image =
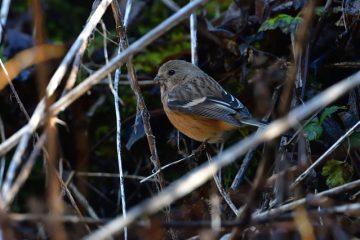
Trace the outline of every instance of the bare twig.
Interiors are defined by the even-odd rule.
[[[197,67],[198,63],[197,44],[197,17],[196,12],[195,12],[191,14],[190,19],[190,27],[191,45],[191,60],[192,64],[196,65]],[[192,1],[194,0],[189,0]]]
[[[341,68],[359,69],[360,67],[360,63],[358,62],[337,62],[339,63],[334,63],[329,66],[331,66]]]
[[[68,198],[78,217],[82,218],[84,217],[82,213],[76,203],[75,199],[70,191],[67,186],[67,184],[70,181],[71,177],[71,175],[69,175],[69,179],[65,183],[55,168],[52,168],[52,167],[49,163],[49,168],[51,168],[55,175],[59,184],[59,185],[66,194]],[[89,233],[90,231],[90,230],[89,226],[85,223],[85,228],[86,228]],[[58,197],[58,199],[62,199],[60,194],[56,197]],[[54,217],[56,217],[55,215]]]
[[[66,94],[67,92],[73,88],[76,82],[76,77],[79,71],[80,66],[82,57],[86,49],[88,41],[86,40],[84,40],[81,46],[78,50],[75,56],[72,68],[67,81],[64,89],[62,93],[62,96]]]
[[[225,201],[236,216],[240,215],[239,214],[239,212],[237,208],[232,201],[229,195],[226,191],[222,185],[221,180],[221,176],[218,175],[220,174],[214,174],[213,177],[215,183],[217,187],[219,192]],[[209,162],[211,162],[211,156],[206,151],[206,155],[207,157]],[[220,151],[219,155],[221,155],[221,152],[223,151]]]
[[[231,189],[235,190],[238,189],[244,178],[246,173],[246,171],[248,168],[255,153],[255,149],[250,149],[246,154],[244,158],[240,168],[237,173],[232,183],[231,188]]]
[[[106,64],[108,64],[109,60],[107,46],[107,30],[105,24],[103,20],[100,21],[103,33],[103,45],[104,45],[103,49],[105,61]],[[113,95],[114,95],[115,95],[115,91],[114,86],[112,82],[112,78],[110,72],[107,76],[108,80],[108,84],[111,91]],[[114,96],[114,99],[119,102],[120,100],[118,96],[117,95],[117,99],[115,99],[116,97]],[[118,69],[117,69],[115,74],[117,74]],[[119,81],[118,79],[117,82]],[[117,83],[116,86],[118,85]],[[116,102],[115,105],[117,104]],[[121,74],[120,72],[119,74]]]
[[[139,85],[142,86],[148,86],[155,85],[154,81],[152,80],[141,80],[143,81],[138,81]],[[122,85],[130,85],[132,84],[128,81],[120,81],[119,84]]]
[[[252,219],[259,221],[260,219],[269,218],[273,217],[295,208],[306,203],[306,198],[303,198],[292,202],[270,210],[258,213],[253,214]],[[360,180],[356,180],[356,181],[351,182],[319,193],[314,195],[312,199],[320,199],[324,197],[332,196],[340,194],[344,192],[360,188]]]
[[[159,171],[162,171],[169,167],[170,167],[184,161],[189,159],[193,157],[194,155],[195,157],[195,153],[193,153],[185,157],[175,161],[163,166],[159,169],[154,172],[150,175],[142,179],[140,182],[141,183],[148,181],[155,176],[161,172]]]
[[[360,207],[360,203],[354,203],[350,204],[346,204],[338,206],[335,206],[331,208],[324,208],[313,213],[316,215],[321,214],[321,215],[326,214],[345,214],[348,216],[359,216]]]
[[[21,222],[22,221],[33,221],[37,222],[41,221],[46,222],[50,222],[54,221],[61,222],[76,223],[97,224],[101,224],[106,222],[109,220],[103,219],[98,219],[86,217],[70,216],[60,216],[56,217],[49,215],[29,214],[9,213],[6,217],[11,221]]]
[[[131,0],[127,0],[126,4],[124,17],[123,21],[125,29],[127,29],[129,23],[129,19],[132,8],[133,1]]]
[[[121,200],[122,208],[123,215],[126,216],[126,209],[125,190],[123,172],[122,160],[121,151],[121,121],[120,102],[120,98],[118,94],[119,92],[119,80],[121,72],[120,68],[118,68],[115,73],[114,86],[114,102],[115,106],[116,122],[116,140],[117,154],[119,173],[119,193],[118,195]],[[127,231],[128,230],[124,231],[125,235],[124,238],[127,239]],[[120,47],[118,53],[119,55],[120,53]],[[113,2],[118,1],[116,0]]]
[[[152,80],[141,80],[137,82],[140,84],[138,85],[143,86],[152,86],[157,84]],[[119,83],[119,85],[123,85],[127,86],[131,85],[131,82],[127,80],[120,80]],[[105,82],[100,82],[98,84],[100,85],[109,84]],[[121,75],[120,78],[120,79],[124,79],[124,76],[125,75]],[[127,77],[127,76],[125,77],[126,79]]]
[[[117,127],[116,136],[116,140],[117,154],[119,173],[119,189],[118,196],[120,202],[121,200],[122,212],[123,215],[126,219],[126,202],[124,181],[121,151],[121,122],[120,103],[120,99],[118,94],[119,92],[119,84],[121,73],[121,69],[120,67],[115,70],[114,89],[114,93],[113,91],[115,108],[116,120],[116,129]],[[122,17],[119,4],[117,0],[112,2],[112,9],[114,16],[116,24],[116,30],[118,35],[119,41],[119,46],[118,50],[117,55],[121,55],[121,51],[124,51],[124,44],[122,41],[124,41],[127,22],[123,23]],[[131,1],[128,0],[126,8],[127,16],[130,14]],[[128,238],[128,232],[127,228],[124,228],[124,239],[127,240]]]
[[[127,218],[120,217],[116,218],[102,228],[90,235],[84,238],[88,240],[97,239],[103,239],[121,230],[133,222],[139,217],[145,214],[150,214],[155,212],[189,193],[207,181],[221,168],[233,162],[237,157],[246,153],[249,149],[257,146],[261,143],[272,139],[278,136],[290,128],[297,126],[299,122],[320,108],[329,104],[356,86],[360,84],[360,71],[342,81],[330,87],[314,97],[306,103],[292,110],[287,116],[273,122],[257,134],[253,134],[223,151],[221,155],[214,157],[212,162],[201,165],[174,182],[162,191],[160,194],[142,202],[128,211]]]
[[[4,179],[5,167],[5,160],[6,162],[5,156],[2,156],[0,160],[0,186],[1,188]],[[5,141],[6,137],[5,136],[5,129],[1,115],[0,116],[0,142],[1,142]]]
[[[84,197],[73,183],[70,183],[69,186],[69,188],[73,193],[75,197],[78,201],[88,213],[91,218],[98,220],[99,218],[96,213],[94,209],[91,206],[86,198]]]
[[[276,149],[277,145],[275,144],[275,140],[270,141],[265,145],[264,152],[259,165],[257,169],[255,178],[253,182],[251,191],[249,193],[245,203],[239,210],[239,215],[237,219],[240,224],[246,224],[251,218],[251,214],[256,206],[256,204],[261,195],[263,191],[262,190],[266,182],[266,174],[271,165],[274,161],[276,156]],[[240,231],[236,227],[232,232],[232,238]]]
[[[256,149],[257,148],[252,148],[254,149],[249,149],[249,150],[246,154],[242,162],[241,166],[236,175],[231,185],[231,189],[234,190],[238,189],[240,186],[240,185],[245,177],[246,172],[249,167],[252,160],[254,156]],[[269,116],[267,116],[262,119],[267,122],[268,122]],[[262,129],[258,128],[257,131],[258,132]]]
[[[309,210],[308,212],[309,216],[314,216],[318,217],[319,215],[324,216],[328,215],[329,216],[336,214],[344,214],[347,216],[359,217],[360,203],[353,203],[351,204],[346,204],[327,208],[323,208],[320,210]],[[284,213],[278,216],[272,216],[261,218],[254,217],[250,223],[253,224],[259,224],[268,223],[277,225],[278,223],[279,225],[283,224],[283,221],[289,221],[293,222],[293,220],[297,213],[292,212],[288,214]],[[187,221],[179,222],[178,221],[174,222],[165,223],[163,227],[183,228],[208,228],[212,226],[212,222],[208,221]],[[225,228],[234,227],[239,227],[244,225],[235,220],[235,221],[221,221],[221,227]],[[223,238],[226,239],[231,239],[229,238]],[[274,221],[279,220],[281,221]]]
[[[23,136],[14,154],[10,164],[7,170],[6,177],[4,183],[2,187],[2,198],[6,198],[7,194],[10,189],[16,174],[16,172],[21,163],[22,159],[22,158],[27,147],[28,141],[30,140],[31,136],[29,132],[28,132],[23,135]]]
[[[4,141],[4,142],[0,144],[0,156],[2,156],[12,149],[20,140],[25,134],[29,134],[29,132],[34,132],[37,127],[40,120],[43,119],[44,104],[43,100],[37,107],[34,112],[28,124],[23,127]]]
[[[3,195],[3,199],[5,204],[5,207],[8,207],[11,203],[18,192],[30,174],[33,166],[35,163],[36,159],[41,151],[44,144],[46,138],[46,134],[42,134],[35,145],[27,161],[22,168],[19,174],[9,190],[8,190],[6,195]]]
[[[1,59],[0,60],[0,65],[2,69],[4,72],[6,78],[8,82],[12,92],[13,93],[17,103],[18,103],[20,109],[22,113],[23,113],[27,120],[31,119],[30,118],[30,117],[26,110],[24,105],[21,100],[20,97],[17,92],[14,85],[13,84],[11,80],[8,72],[3,63]]]
[[[176,3],[172,0],[162,0],[163,3],[170,9],[175,12],[179,10],[181,8],[176,4],[178,3]]]
[[[113,178],[119,178],[120,175],[115,173],[97,172],[75,172],[75,175],[81,177],[81,176],[92,177],[96,177]],[[124,178],[140,180],[144,179],[146,177],[134,175],[124,175]]]
[[[301,174],[299,175],[291,186],[292,189],[294,187],[299,183],[316,167],[321,163],[322,163],[324,159],[336,149],[345,139],[353,133],[356,128],[360,125],[360,121],[359,121],[352,127],[342,136],[329,148],[309,167]]]

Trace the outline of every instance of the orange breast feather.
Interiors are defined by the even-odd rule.
[[[232,130],[238,128],[231,124],[222,121],[206,118],[199,116],[178,112],[172,111],[166,109],[165,111],[171,123],[181,132],[185,135],[195,140],[202,142],[206,141],[210,143],[215,143],[223,141],[224,135],[228,132]]]

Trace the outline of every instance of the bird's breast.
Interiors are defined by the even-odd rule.
[[[165,108],[165,112],[167,116],[170,121],[174,126],[176,128],[185,135],[192,139],[197,141],[202,142],[206,141],[210,143],[215,143],[222,142],[225,136],[228,132],[237,128],[237,127],[233,125],[226,122],[194,115],[181,112],[172,111]]]

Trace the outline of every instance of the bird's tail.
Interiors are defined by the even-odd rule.
[[[260,128],[264,128],[269,124],[262,122],[260,122],[254,119],[240,119],[242,120],[238,120],[243,124],[253,126]]]

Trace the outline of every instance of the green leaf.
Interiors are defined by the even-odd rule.
[[[324,109],[324,111],[322,112],[319,120],[315,119],[313,120],[305,126],[304,131],[305,131],[305,135],[308,139],[309,141],[313,141],[319,139],[321,136],[324,130],[322,126],[323,121],[332,114],[339,110],[342,110],[347,108],[344,106],[332,106]],[[359,141],[360,143],[360,138]]]
[[[345,184],[345,183],[349,182],[350,179],[353,173],[353,170],[350,165],[345,162],[336,160],[330,160],[323,166],[322,171],[322,176],[326,177],[326,184],[330,187],[334,187]]]
[[[280,14],[272,18],[265,20],[259,29],[259,32],[263,31],[267,31],[271,30],[280,29],[283,33],[287,34],[291,32],[295,32],[298,25],[302,20],[302,18],[298,17],[293,17],[289,15],[285,14]]]
[[[311,122],[306,125],[304,129],[305,133],[305,135],[309,141],[313,141],[319,139],[323,132],[323,128],[320,123],[316,120],[312,120]]]
[[[319,123],[322,124],[326,117],[327,117],[339,110],[343,110],[347,108],[344,106],[332,106],[330,107],[325,108],[320,117]]]
[[[360,132],[355,132],[351,134],[350,137],[350,146],[354,148],[360,148]]]

